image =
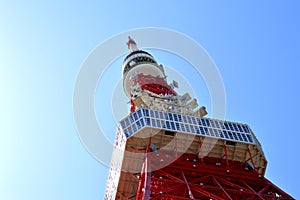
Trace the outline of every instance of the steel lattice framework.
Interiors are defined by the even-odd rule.
[[[174,162],[166,167],[152,172],[146,170],[150,170],[153,165],[156,169],[161,161],[157,157],[147,158],[145,160],[143,169],[139,181],[139,186],[136,198],[137,200],[144,199],[180,200],[194,199],[213,200],[242,200],[247,199],[255,200],[294,199],[264,177],[258,174],[256,170],[247,168],[245,163],[230,161],[227,162],[225,159],[216,159],[205,157],[202,161],[195,158],[195,155],[185,154]]]
[[[125,92],[130,99],[130,115],[121,120],[118,126],[105,197],[106,200],[118,199],[123,200],[186,200],[190,199],[205,200],[277,200],[281,199],[288,200],[294,199],[264,177],[267,162],[260,143],[248,125],[240,123],[204,118],[207,113],[204,106],[198,109],[197,99],[192,99],[188,93],[181,96],[176,93],[174,89],[179,84],[175,81],[171,84],[167,83],[163,67],[156,62],[152,55],[147,52],[139,50],[133,40],[130,37],[127,44],[131,52],[125,59],[123,63],[123,85]]]

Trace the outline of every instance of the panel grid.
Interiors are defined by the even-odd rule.
[[[120,124],[127,138],[129,137],[141,129],[145,127],[150,127],[178,132],[181,132],[218,138],[241,142],[246,143],[257,144],[256,139],[250,129],[247,125],[231,122],[205,118],[201,118],[173,113],[147,109],[145,108],[141,108],[120,121]]]

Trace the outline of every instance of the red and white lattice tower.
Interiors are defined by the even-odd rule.
[[[260,144],[248,125],[240,123],[217,120],[203,117],[207,114],[204,106],[199,108],[196,99],[192,99],[188,93],[183,95],[177,94],[174,88],[178,87],[178,83],[174,80],[172,84],[167,83],[166,77],[163,66],[158,64],[151,54],[138,49],[135,42],[130,37],[127,45],[131,52],[125,59],[123,63],[123,86],[126,94],[130,99],[131,107],[129,115],[119,122],[106,190],[105,199],[110,200],[116,199],[127,200],[133,199],[140,200],[156,199],[163,200],[186,200],[190,199],[213,200],[238,200],[249,199],[253,200],[294,199],[264,177],[267,161]]]

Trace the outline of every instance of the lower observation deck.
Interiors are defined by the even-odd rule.
[[[160,111],[142,108],[120,121],[121,126],[127,138],[133,135],[137,132],[145,127],[149,127],[167,130],[198,135],[220,139],[228,140],[232,141],[258,145],[259,148],[261,149],[260,145],[255,136],[251,130],[248,125],[238,123],[230,122],[223,121],[214,119],[202,118],[191,116],[168,112],[164,112]]]
[[[185,145],[181,147],[178,143],[176,151],[181,153],[185,153],[189,150],[192,154],[197,152],[203,155],[198,156],[220,157],[219,156],[224,154],[224,145],[228,148],[227,157],[230,160],[244,162],[249,160],[262,176],[264,174],[267,162],[260,144],[251,130],[248,125],[239,123],[224,121],[213,119],[196,117],[174,113],[141,108],[127,117],[120,121],[120,127],[123,131],[125,136],[128,141],[127,146],[131,146],[137,148],[145,148],[148,142],[144,139],[150,137],[150,133],[155,139],[157,133],[175,138],[162,145],[159,137],[157,143],[157,148],[169,149],[174,147],[175,144],[171,145],[168,142],[172,141],[173,143],[176,141],[180,142],[185,141]],[[143,141],[144,144],[138,145],[138,140]],[[133,137],[133,143],[129,142],[131,137]],[[202,152],[200,153],[199,145],[200,143]]]
[[[210,194],[218,194],[225,197],[220,199],[229,199],[236,194],[253,195],[253,199],[271,199],[267,192],[281,196],[287,195],[264,178],[267,162],[260,145],[258,141],[248,125],[237,123],[165,112],[145,108],[141,108],[120,121],[118,128],[106,191],[105,199],[143,199],[138,196],[139,187],[147,180],[151,189],[150,199],[175,199],[170,197],[177,191],[177,199],[189,199],[189,193],[194,190],[195,199],[219,199],[217,198],[209,198]],[[198,184],[205,184],[201,189]],[[248,179],[252,183],[245,184]],[[260,183],[257,187],[254,183]],[[191,188],[187,181],[191,183]]]

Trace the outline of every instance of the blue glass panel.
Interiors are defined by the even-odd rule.
[[[134,121],[133,115],[131,115],[128,117],[129,119],[131,125]]]
[[[237,124],[231,124],[232,126],[232,130],[234,131],[238,131],[236,125]]]
[[[128,131],[129,137],[133,132],[132,127],[131,125],[128,129]]]
[[[239,141],[243,141],[243,140],[240,133],[237,133],[238,139]]]
[[[136,111],[135,113],[132,114],[134,115],[132,115],[135,122],[138,118]]]
[[[219,134],[221,138],[224,138],[224,133],[222,132]]]
[[[170,122],[168,121],[166,121],[166,127],[167,129],[171,129]]]
[[[137,130],[137,128],[135,124],[132,125],[133,131],[134,132],[138,131]]]
[[[183,115],[182,118],[184,123],[188,123],[187,118],[187,117]]]
[[[204,132],[207,136],[208,132],[208,128],[206,127],[204,127]]]
[[[252,136],[247,134],[246,136],[247,136],[249,142],[253,143],[253,139]]]
[[[192,124],[191,116],[190,118],[188,115],[187,119],[189,124]]]
[[[154,117],[154,113],[153,110],[151,110],[149,111],[150,117]]]
[[[161,119],[165,119],[164,114],[165,113],[159,112],[159,118]]]
[[[215,121],[212,120],[210,123],[212,127],[217,127],[215,125]]]
[[[218,121],[214,121],[215,125],[216,128],[220,128],[220,125]]]
[[[246,132],[246,129],[244,125],[242,127],[243,131],[241,132]]]
[[[214,136],[213,131],[210,127],[208,130],[208,135],[213,136]]]
[[[184,124],[181,123],[180,125],[180,129],[182,132],[186,132]]]
[[[213,129],[214,135],[215,137],[219,137],[218,130],[217,129]]]
[[[230,139],[234,139],[233,136],[232,132],[227,132],[228,135]]]
[[[151,118],[151,126],[156,127],[155,119],[153,118]]]
[[[124,120],[120,122],[122,128],[124,129],[126,126],[125,125],[125,121]]]
[[[192,133],[195,133],[196,132],[194,128],[194,126],[190,125],[190,129]]]
[[[241,134],[244,142],[245,140],[247,143],[247,139],[245,135],[245,134]]]
[[[199,129],[200,130],[200,134],[205,135],[207,134],[207,128],[205,127],[200,126]]]
[[[185,126],[186,132],[190,132],[190,129],[188,124],[185,124]]]
[[[221,137],[219,135],[219,131],[216,129],[214,129],[214,133],[216,137]]]
[[[227,131],[223,131],[223,133],[225,137],[225,138],[229,139],[229,137],[227,133]]]
[[[237,136],[235,132],[232,133],[235,140],[238,140]]]
[[[239,132],[243,132],[242,128],[238,123],[237,125]]]
[[[192,124],[197,125],[197,123],[196,118],[192,117],[191,116]]]
[[[220,137],[219,130],[215,129],[214,128],[215,135],[216,137]]]
[[[204,119],[200,119],[200,121],[199,125],[207,126],[206,125],[206,120]]]
[[[166,129],[166,125],[165,121],[161,120],[161,124],[163,129]]]
[[[214,129],[214,134],[216,137],[220,137],[219,136],[218,130]]]
[[[244,132],[249,133],[250,132],[247,126],[242,126],[244,131]]]
[[[143,112],[144,116],[149,116],[149,110],[147,109],[143,109]]]
[[[246,133],[250,133],[250,131],[248,127],[246,125]]]
[[[168,119],[168,113],[164,113],[164,115],[163,119],[169,120]]]
[[[142,115],[141,110],[139,110],[135,113],[137,113],[138,118],[142,117]]]
[[[168,119],[172,121],[173,119],[172,113],[168,113]]]
[[[182,122],[182,115],[178,114],[177,117],[178,115],[178,121],[181,122]]]
[[[178,121],[178,117],[177,114],[173,114],[174,120],[174,121]]]
[[[222,128],[223,123],[221,122],[216,123],[219,124],[217,126],[218,128]]]
[[[231,131],[234,131],[234,128],[232,123],[229,123],[229,127]]]
[[[175,122],[176,130],[180,130],[180,126],[178,122]]]
[[[156,123],[158,128],[162,128],[162,125],[160,120],[156,120]]]
[[[124,120],[127,127],[130,123],[130,116],[126,117]]]
[[[136,120],[136,124],[138,128],[141,128],[143,126],[141,122],[144,120],[141,119],[137,121]]]
[[[154,111],[155,118],[159,118],[159,116],[158,111]]]
[[[123,131],[125,132],[124,133],[127,139],[129,136],[128,129],[127,129]]]
[[[206,126],[210,126],[210,121],[208,119],[204,119],[206,123]]]
[[[234,126],[231,122],[229,125],[231,131],[234,131]]]
[[[225,121],[223,127],[224,125],[224,129],[229,130],[230,130],[229,124],[226,122]]]
[[[176,128],[174,122],[171,122],[171,126],[172,130],[176,130]]]
[[[146,123],[145,124],[149,126],[150,126],[150,118],[146,117],[145,120]]]
[[[143,128],[145,125],[144,119],[142,119],[144,118],[140,119],[140,122]]]

